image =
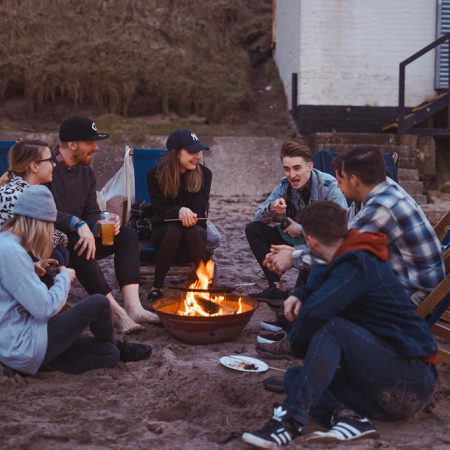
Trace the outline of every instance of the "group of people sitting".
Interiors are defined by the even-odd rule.
[[[249,295],[267,303],[277,312],[277,320],[260,322],[263,332],[257,339],[257,351],[267,356],[303,359],[302,366],[290,368],[283,379],[266,378],[266,389],[287,394],[285,401],[274,406],[272,418],[260,430],[244,433],[242,440],[260,448],[275,448],[286,445],[301,434],[311,415],[330,430],[312,434],[311,441],[342,441],[378,435],[368,418],[395,420],[412,414],[428,402],[436,383],[436,346],[427,323],[416,315],[415,308],[445,275],[440,243],[421,208],[397,183],[386,177],[384,157],[374,148],[358,148],[337,156],[333,161],[336,177],[313,168],[311,149],[296,142],[284,142],[280,156],[285,177],[256,212],[255,220],[246,227],[247,240],[268,281],[267,289]],[[122,334],[140,331],[145,323],[156,324],[159,318],[142,306],[139,296],[139,242],[135,231],[116,220],[114,245],[101,244],[95,174],[90,165],[99,140],[107,139],[89,118],[73,117],[60,124],[59,145],[51,150],[44,141],[18,141],[9,151],[9,170],[0,178],[0,363],[25,375],[53,369],[76,374],[95,368],[116,366],[119,361],[135,361],[149,357],[152,349],[147,345],[124,342],[114,337],[114,329]],[[154,280],[149,296],[150,302],[163,296],[164,281],[170,267],[181,255],[195,262],[210,260],[205,218],[208,210],[212,173],[201,162],[201,152],[208,149],[191,130],[177,129],[167,138],[167,153],[147,175],[147,185],[153,208],[151,244],[158,249]],[[116,278],[122,295],[123,307],[116,301],[97,260],[113,254]],[[69,308],[65,308],[70,285],[76,276],[90,296]],[[281,275],[294,266],[299,272],[292,294],[282,287]],[[57,274],[48,269],[57,264]],[[82,333],[89,326],[91,335]]]
[[[96,177],[91,165],[93,155],[98,149],[97,142],[107,138],[108,134],[98,133],[95,122],[85,117],[73,117],[60,124],[59,143],[52,151],[47,143],[35,140],[19,140],[8,152],[9,168],[0,180],[0,362],[6,369],[25,374],[35,374],[39,371],[56,370],[72,373],[81,373],[91,369],[116,366],[119,361],[135,361],[150,357],[151,346],[118,340],[112,331],[123,335],[144,330],[144,324],[159,324],[158,316],[143,307],[139,296],[140,244],[135,231],[116,220],[114,226],[114,244],[103,245],[99,221],[101,214],[96,197]],[[167,139],[167,154],[148,175],[148,185],[154,211],[152,244],[159,249],[153,286],[149,296],[151,300],[161,297],[163,282],[170,267],[181,252],[194,261],[211,259],[206,244],[205,222],[197,219],[206,216],[212,176],[210,170],[199,164],[201,152],[208,149],[192,131],[178,128]],[[97,260],[114,254],[114,270],[123,301],[123,308],[115,298]],[[69,309],[65,307],[71,283],[76,277],[89,295]],[[82,334],[88,326],[92,335]]]
[[[271,377],[264,380],[265,389],[286,395],[285,400],[274,406],[272,416],[262,428],[242,434],[243,441],[260,448],[276,448],[287,445],[302,433],[310,415],[329,430],[312,433],[307,440],[313,442],[343,442],[365,437],[377,437],[378,433],[369,419],[394,420],[405,418],[424,407],[429,401],[436,383],[437,348],[427,322],[416,315],[416,307],[445,276],[441,245],[432,227],[420,207],[397,183],[387,177],[383,155],[374,148],[357,148],[338,155],[333,161],[336,178],[314,169],[309,148],[295,142],[285,142],[281,150],[281,160],[285,177],[256,212],[255,220],[246,227],[248,242],[269,283],[267,289],[250,295],[269,304],[278,313],[276,321],[261,321],[262,332],[257,338],[256,350],[267,357],[303,360],[301,366],[289,368],[284,378]],[[281,288],[280,276],[293,266],[300,271],[292,293]]]

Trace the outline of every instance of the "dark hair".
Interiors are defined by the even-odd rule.
[[[321,242],[327,245],[332,243],[341,238],[345,237],[348,231],[347,218],[347,211],[333,201],[326,201],[312,202],[302,209],[298,217],[298,221],[302,226],[305,234],[314,236]]]
[[[282,144],[280,155],[281,158],[286,157],[303,157],[307,163],[308,162],[311,161],[312,153],[311,149],[305,145],[299,143],[294,141],[287,141]]]
[[[364,184],[369,185],[381,183],[386,180],[386,169],[383,156],[379,150],[375,148],[365,147],[357,147],[347,152],[340,154],[333,160],[332,165],[338,176],[343,176],[343,171],[347,176],[354,175]]]

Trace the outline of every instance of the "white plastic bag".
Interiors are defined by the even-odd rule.
[[[130,147],[126,145],[124,160],[122,167],[117,172],[103,187],[98,196],[99,205],[102,210],[106,209],[106,202],[114,197],[121,196],[125,197],[127,200],[127,207],[126,211],[125,224],[129,221],[131,206],[135,201],[135,181],[133,161]]]

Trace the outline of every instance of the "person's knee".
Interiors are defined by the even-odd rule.
[[[139,247],[139,240],[136,231],[128,227],[126,227],[122,226],[117,237],[118,239],[128,246],[132,246],[134,245],[138,247]]]
[[[89,303],[92,308],[100,312],[109,310],[110,307],[109,302],[106,296],[101,294],[94,294],[87,297],[86,297],[84,301]]]
[[[260,233],[262,228],[266,225],[259,221],[254,221],[249,223],[245,226],[245,231],[246,235],[248,241],[249,240]]]

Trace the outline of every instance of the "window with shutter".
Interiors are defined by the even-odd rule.
[[[436,48],[436,66],[435,89],[448,89],[448,76],[449,54],[449,43],[448,41]],[[437,9],[437,38],[446,33],[450,33],[450,0],[438,0]]]

